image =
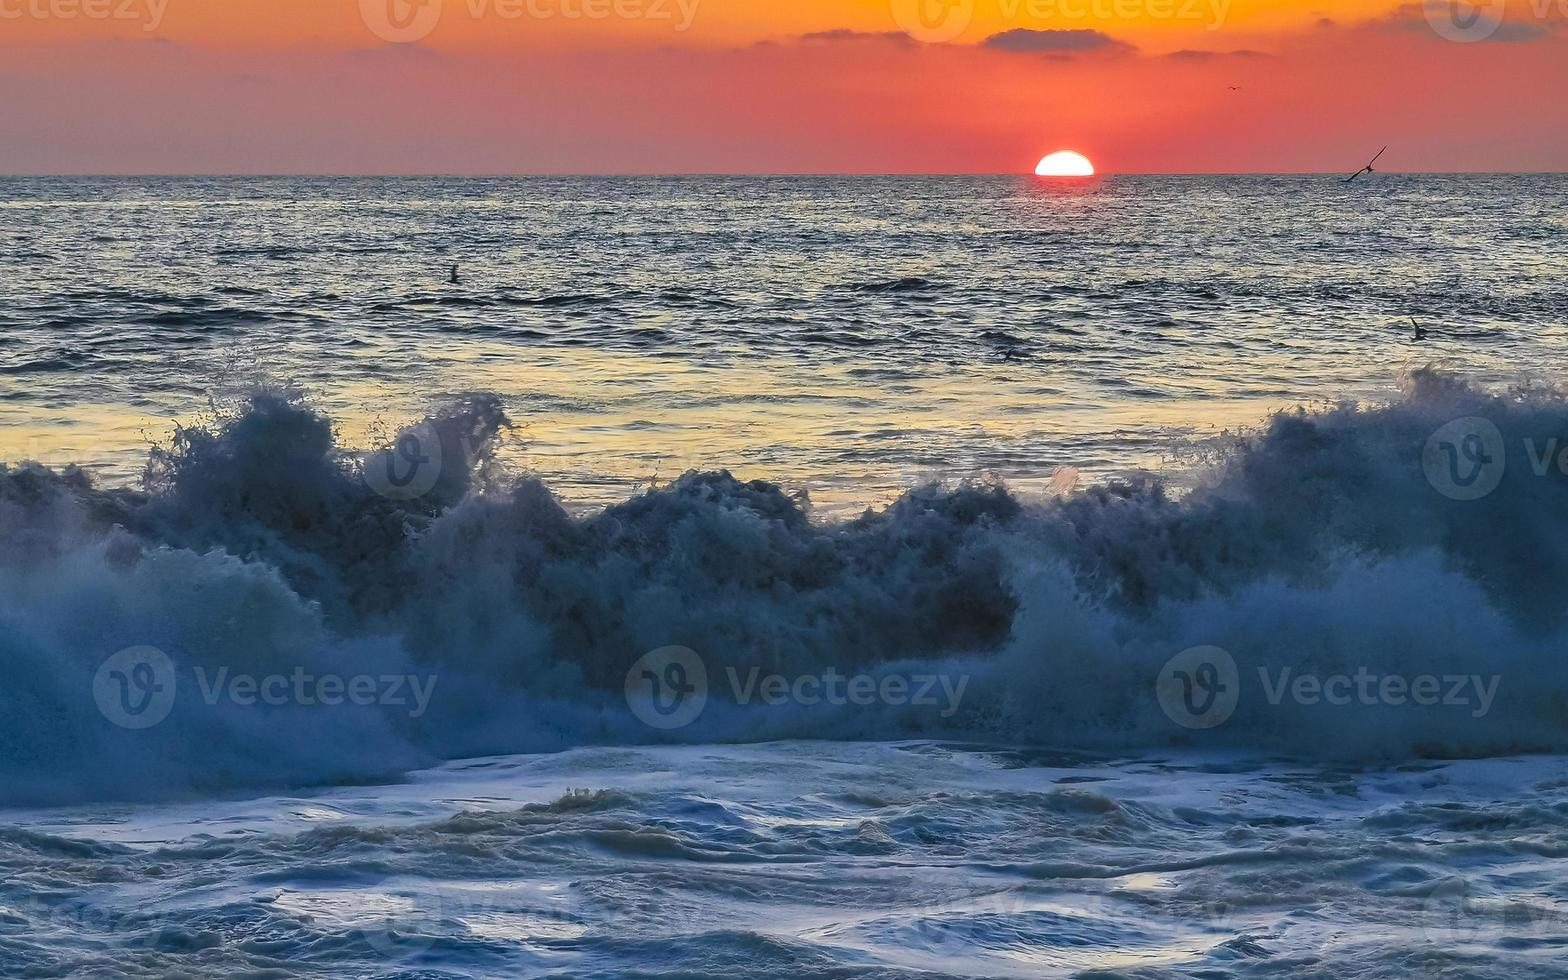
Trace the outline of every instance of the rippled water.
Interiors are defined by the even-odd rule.
[[[1564,361],[1568,178],[1383,176],[1351,185],[1320,177],[1111,178],[1080,185],[993,178],[374,180],[0,179],[0,976],[445,977],[1558,977],[1568,941],[1568,480],[1550,464],[1568,438]],[[883,692],[938,677],[947,700],[806,698],[796,684],[851,673]],[[418,699],[331,700],[305,677],[424,683]],[[406,441],[441,463],[411,492],[362,448]],[[680,663],[684,720],[650,713],[655,650]],[[1193,707],[1194,653],[1230,698],[1221,710]],[[738,678],[766,672],[789,696],[743,696]],[[1353,677],[1375,679],[1378,695],[1331,696]],[[1319,686],[1286,697],[1285,676]]]
[[[1278,406],[1390,394],[1401,368],[1435,359],[1483,382],[1561,369],[1567,292],[1568,179],[1558,176],[1380,177],[1348,186],[1334,177],[1112,177],[1082,184],[1015,178],[239,179],[0,179],[0,337],[4,337],[0,457],[95,464],[120,483],[138,475],[147,443],[260,377],[302,385],[356,443],[464,388],[497,391],[524,428],[504,455],[541,475],[574,506],[612,503],[651,479],[716,466],[810,490],[822,508],[876,503],[928,477],[994,473],[1027,490],[1065,464],[1096,475],[1163,466],[1186,438],[1257,421]],[[1412,314],[1433,332],[1423,346],[1410,342]],[[460,285],[446,283],[450,263],[460,264]]]
[[[232,976],[254,971],[341,977],[1117,977],[1560,977],[1568,903],[1559,872],[1568,820],[1568,787],[1561,764],[1512,758],[1371,773],[1244,758],[1105,758],[928,743],[797,743],[708,749],[581,750],[560,755],[479,759],[419,774],[406,786],[156,809],[109,807],[14,815],[20,825],[0,830],[0,867],[15,884],[0,887],[0,960],[12,975]]]

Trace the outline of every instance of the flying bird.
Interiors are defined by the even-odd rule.
[[[1374,172],[1374,165],[1386,151],[1388,147],[1386,145],[1365,167],[1348,177],[1345,182],[1349,183],[1354,181],[1363,174],[1370,174]]]
[[[1414,340],[1418,342],[1427,339],[1428,331],[1419,324],[1412,315],[1410,319],[1414,329]]]
[[[451,268],[448,281],[451,284],[459,284],[460,282],[458,274],[458,265],[453,264]]]
[[[1239,91],[1243,88],[1240,86],[1232,85],[1227,87],[1229,91]]]

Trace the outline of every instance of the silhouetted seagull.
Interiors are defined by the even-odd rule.
[[[1385,146],[1365,167],[1348,177],[1345,182],[1348,183],[1352,182],[1364,174],[1370,174],[1374,172],[1373,166],[1382,155],[1386,152],[1387,146]]]
[[[1428,332],[1425,328],[1421,327],[1412,315],[1410,319],[1414,328],[1414,340],[1418,342],[1426,339]]]
[[[449,284],[459,284],[460,282],[458,274],[458,265],[454,264],[451,268],[449,279]]]
[[[1242,87],[1240,86],[1232,85],[1227,87],[1229,91],[1240,91]]]

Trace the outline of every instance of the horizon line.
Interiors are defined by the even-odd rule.
[[[276,179],[299,178],[330,179],[486,179],[559,178],[604,179],[719,177],[724,178],[905,177],[1037,177],[1049,180],[1089,180],[1106,177],[1278,177],[1345,176],[1350,171],[1306,170],[1298,171],[1101,171],[1087,177],[1040,177],[1030,171],[688,171],[607,172],[537,171],[497,172],[380,172],[242,171],[182,172],[168,171],[110,172],[69,171],[61,172],[0,172],[0,179],[78,178],[82,179],[197,178]],[[1568,176],[1568,170],[1469,170],[1457,171],[1384,169],[1377,173],[1387,176]]]

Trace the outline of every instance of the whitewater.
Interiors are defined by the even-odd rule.
[[[1355,363],[1324,321],[1274,341],[1280,323],[1315,304],[1345,318],[1388,314],[1396,269],[1339,282],[1308,266],[1213,280],[1215,254],[1163,249],[1137,232],[1197,221],[1261,180],[1112,186],[1072,214],[1114,235],[1106,291],[977,284],[986,252],[1050,240],[1033,207],[995,179],[959,184],[992,205],[973,225],[950,221],[952,261],[922,270],[892,260],[907,242],[876,224],[897,202],[887,185],[750,188],[757,200],[833,212],[794,229],[794,247],[871,248],[862,276],[829,263],[795,325],[714,342],[724,317],[768,319],[789,302],[715,261],[737,241],[687,215],[704,247],[650,262],[713,263],[710,293],[655,294],[634,262],[624,289],[542,304],[488,285],[445,297],[423,283],[360,323],[375,284],[312,282],[299,235],[254,256],[223,234],[196,248],[213,213],[163,201],[134,255],[97,243],[102,274],[141,281],[140,290],[5,282],[7,457],[0,488],[0,976],[1551,977],[1563,974],[1568,846],[1568,402],[1547,347],[1564,309],[1559,259],[1524,268],[1527,234],[1465,224],[1411,259],[1488,240],[1519,275],[1494,289],[1490,269],[1454,286],[1440,346]],[[0,222],[34,266],[81,240],[39,217],[51,208],[116,238],[150,216],[147,184],[38,186],[9,184]],[[529,394],[532,317],[556,356],[576,343],[579,390]],[[636,351],[612,313],[729,308]],[[177,241],[208,266],[185,296],[143,282],[138,264]],[[406,200],[355,234],[324,224],[340,251],[412,234]],[[548,220],[569,226],[625,186],[556,186]],[[224,207],[276,212],[288,189],[260,181],[209,195]],[[1343,191],[1279,179],[1309,199],[1248,220],[1288,225]],[[469,184],[467,222],[515,220],[493,185]],[[736,347],[792,361],[759,397]],[[1202,287],[1233,320],[1157,307]],[[987,404],[1017,421],[1051,413],[1054,427],[959,425]],[[625,357],[662,363],[668,384],[643,393]],[[1124,278],[1147,246],[1169,259],[1161,280]],[[218,359],[260,357],[276,371],[216,371]],[[700,401],[701,425],[666,424],[686,401]],[[1453,185],[1436,179],[1393,192],[1430,199]],[[928,324],[924,349],[887,325]],[[819,325],[849,315],[862,342]],[[859,192],[866,209],[846,218],[835,205]],[[1053,308],[1078,326],[1027,322]],[[361,385],[386,370],[383,400]]]
[[[427,495],[395,500],[367,476],[396,450],[349,452],[334,445],[329,420],[287,393],[258,392],[235,414],[152,452],[145,491],[100,489],[79,471],[8,467],[0,484],[6,704],[0,739],[6,820],[3,960],[13,974],[223,972],[291,966],[341,975],[700,974],[809,975],[1073,973],[1255,975],[1456,970],[1550,976],[1562,937],[1559,867],[1568,812],[1560,554],[1563,477],[1537,474],[1518,450],[1490,496],[1465,501],[1437,491],[1421,448],[1448,419],[1488,418],[1509,444],[1543,442],[1568,424],[1568,398],[1554,390],[1478,391],[1451,377],[1421,370],[1397,403],[1282,414],[1225,448],[1193,489],[1172,495],[1159,482],[1093,487],[1026,504],[999,485],[926,486],[849,522],[814,520],[799,497],[724,473],[691,473],[599,513],[571,516],[538,481],[493,471],[484,449],[509,422],[493,398],[475,395],[412,426],[446,461]],[[1183,724],[1158,687],[1173,657],[1216,647],[1236,661],[1239,696],[1218,724]],[[213,697],[225,675],[430,679],[425,701],[396,698]],[[639,662],[675,644],[710,676],[701,713],[666,727],[630,694]],[[172,689],[157,724],[140,728],[104,694],[104,658],[147,648],[166,657]],[[864,677],[868,698],[754,697],[757,673]],[[1325,697],[1282,696],[1292,672],[1315,677]],[[919,676],[948,679],[948,699],[912,696]],[[1363,696],[1392,675],[1410,696]],[[1363,697],[1329,698],[1336,674]],[[1425,676],[1440,685],[1424,704],[1414,694]]]

